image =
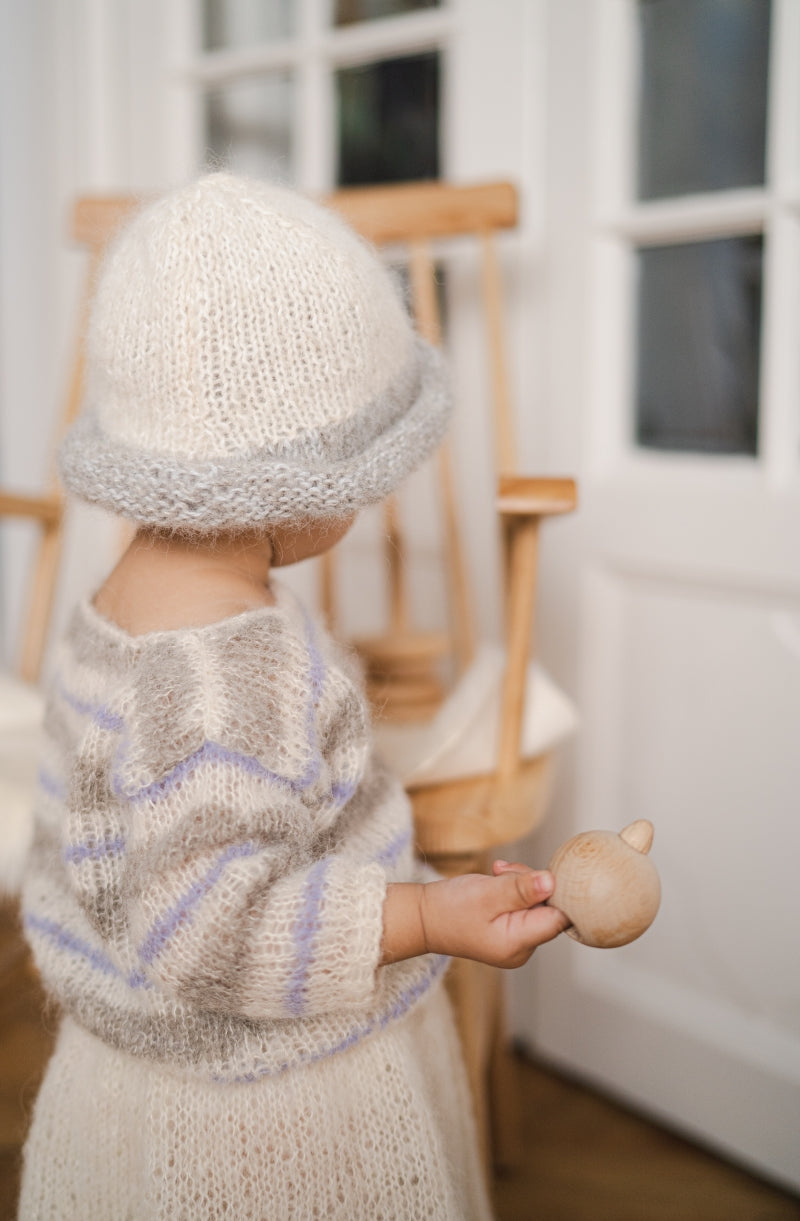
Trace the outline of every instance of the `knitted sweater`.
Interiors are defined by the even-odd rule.
[[[278,605],[200,628],[129,637],[85,604],[78,608],[64,642],[46,716],[46,745],[40,780],[35,842],[23,902],[26,929],[47,989],[78,1022],[114,1048],[189,1068],[219,1082],[249,1080],[334,1054],[409,1011],[443,972],[446,960],[431,955],[378,970],[386,881],[417,879],[408,804],[400,785],[371,757],[364,701],[348,661],[284,591]]]
[[[34,847],[23,897],[26,928],[47,988],[67,1013],[37,1101],[25,1152],[19,1221],[489,1221],[466,1079],[441,977],[447,961],[433,955],[378,968],[386,881],[427,877],[413,856],[409,805],[400,787],[371,756],[364,701],[348,660],[283,591],[276,606],[205,627],[129,637],[84,603],[76,612],[61,651],[49,702]]]

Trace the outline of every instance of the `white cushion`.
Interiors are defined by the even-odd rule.
[[[44,698],[37,688],[10,675],[0,673],[0,733],[10,730],[37,728],[41,723],[44,709]]]
[[[501,697],[506,654],[497,645],[485,644],[430,724],[402,726],[377,723],[375,735],[378,749],[391,770],[409,787],[485,774],[495,769],[499,744]],[[521,739],[522,757],[531,758],[550,750],[576,730],[578,719],[574,704],[553,682],[541,666],[533,662],[529,668]]]
[[[40,750],[40,729],[44,705],[43,697],[37,689],[7,675],[0,675],[0,892],[14,894],[18,889],[32,835],[32,810]]]

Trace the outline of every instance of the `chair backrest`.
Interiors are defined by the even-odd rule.
[[[92,290],[101,257],[111,234],[136,204],[131,198],[80,200],[76,206],[72,220],[72,235],[81,244],[87,247],[90,255],[77,329],[77,338],[67,389],[56,423],[56,433],[44,490],[38,496],[0,487],[0,518],[29,519],[39,528],[39,542],[35,557],[26,613],[23,617],[23,635],[17,668],[20,677],[35,684],[39,677],[45,648],[63,547],[64,519],[64,503],[55,468],[55,448],[60,437],[79,412],[83,396],[84,360],[82,337],[85,331]]]
[[[479,785],[456,785],[448,795],[441,786],[413,791],[419,843],[428,851],[449,852],[494,842],[502,843],[530,829],[535,813],[525,808],[537,790],[547,789],[541,763],[532,772],[521,758],[521,740],[536,593],[539,525],[543,518],[573,511],[577,493],[572,479],[536,479],[519,476],[507,362],[502,283],[496,247],[496,232],[517,226],[518,202],[515,186],[505,181],[472,186],[426,183],[342,190],[328,199],[357,229],[377,246],[405,246],[410,277],[412,306],[419,332],[434,344],[442,341],[434,257],[450,239],[473,239],[479,261],[489,377],[489,405],[493,427],[497,507],[503,550],[503,591],[506,615],[506,662],[502,686],[496,770]],[[460,535],[449,448],[445,443],[439,456],[447,572],[451,610],[453,649],[459,670],[465,669],[474,653],[474,627]],[[387,678],[385,657],[393,634],[399,646],[397,676],[402,687],[403,671],[412,657],[403,569],[404,550],[395,503],[387,504],[387,562],[392,592],[389,641],[369,642],[365,660]],[[472,797],[480,816],[472,828],[463,814]],[[410,720],[408,704],[402,700],[398,720]],[[390,684],[379,689],[382,701],[391,696]],[[528,772],[529,783],[519,783],[523,770]],[[416,711],[426,711],[423,698]],[[534,799],[543,808],[541,793]]]
[[[487,335],[496,474],[512,474],[516,469],[514,430],[507,374],[501,284],[495,241],[497,230],[514,228],[518,217],[517,194],[513,184],[502,182],[465,186],[428,182],[341,190],[327,199],[360,233],[379,247],[399,248],[399,259],[407,264],[413,313],[419,333],[436,345],[443,339],[437,290],[435,253],[444,252],[449,239],[474,239],[481,263],[481,284]],[[385,507],[385,562],[389,583],[389,623],[386,635],[360,644],[383,714],[393,719],[422,719],[436,708],[435,686],[422,678],[426,658],[434,667],[440,660],[429,636],[414,632],[411,626],[406,571],[406,552],[396,499],[390,498]],[[450,619],[450,646],[457,673],[463,672],[475,654],[475,634],[471,597],[464,556],[450,450],[446,442],[437,457],[444,542],[443,553]],[[322,606],[332,626],[337,625],[332,560],[324,563]],[[413,700],[414,682],[420,687],[420,699]]]
[[[516,470],[513,423],[507,374],[501,282],[496,253],[495,235],[498,230],[515,228],[518,221],[518,200],[515,186],[507,182],[460,186],[439,182],[348,189],[337,192],[327,200],[364,236],[378,246],[404,245],[408,248],[414,315],[420,333],[432,343],[441,343],[441,327],[437,299],[432,245],[434,241],[469,236],[480,239],[483,275],[482,284],[488,336],[498,474],[509,474]]]

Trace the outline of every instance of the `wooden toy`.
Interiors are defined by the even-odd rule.
[[[555,891],[548,902],[564,912],[572,922],[567,935],[586,945],[602,948],[622,946],[636,939],[651,925],[659,908],[661,888],[658,873],[648,854],[653,838],[653,826],[648,820],[637,820],[618,833],[600,830],[581,833],[568,841],[557,850],[548,866],[555,878]]]

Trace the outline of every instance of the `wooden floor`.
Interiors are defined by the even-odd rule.
[[[783,1193],[576,1084],[525,1060],[519,1061],[524,1113],[524,1159],[514,1174],[496,1183],[496,1210],[498,1221],[788,1221],[800,1218],[800,1199]]]
[[[524,1152],[519,1167],[496,1183],[497,1221],[788,1221],[800,1218],[800,1202],[728,1165],[580,1087],[522,1058],[517,1061],[523,1102]],[[52,1030],[42,1016],[42,999],[10,907],[0,905],[0,1221],[14,1221],[21,1149],[31,1108],[52,1041]]]

